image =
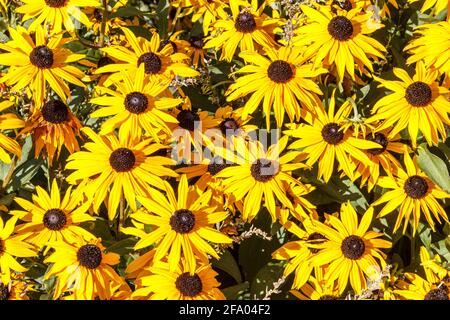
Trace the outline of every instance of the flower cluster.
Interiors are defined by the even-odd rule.
[[[441,0],[168,0],[150,1],[128,0],[0,0],[5,27],[0,27],[0,299],[155,300],[292,298],[321,300],[342,299],[405,299],[450,300],[449,252],[450,146],[447,136],[450,125],[450,2]]]

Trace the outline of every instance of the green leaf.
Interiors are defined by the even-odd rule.
[[[159,34],[162,39],[167,39],[168,31],[168,22],[170,5],[168,0],[160,0],[158,4],[157,11],[158,15],[156,24],[158,31]]]
[[[276,265],[267,265],[260,269],[255,278],[252,282],[250,288],[250,299],[260,299],[266,296],[266,291],[270,290],[274,288],[274,283],[278,281],[282,277],[284,268],[280,266]]]
[[[226,272],[230,275],[235,279],[237,283],[241,283],[242,281],[242,277],[238,266],[237,263],[231,253],[227,250],[222,254],[222,255],[219,260],[213,260],[212,265]]]
[[[228,300],[236,300],[243,291],[247,290],[249,286],[249,281],[248,283],[247,281],[224,289],[222,291],[227,299]]]
[[[418,153],[419,153],[417,161],[419,166],[427,175],[431,180],[448,193],[450,193],[450,176],[445,163],[442,159],[431,153],[424,145],[420,145],[418,149]]]
[[[128,6],[127,6],[119,8],[116,12],[111,13],[109,16],[110,19],[118,17],[126,17],[145,16],[154,16],[157,14],[155,13],[145,13],[141,11],[134,7]]]

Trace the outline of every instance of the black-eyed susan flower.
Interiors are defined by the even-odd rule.
[[[0,160],[5,163],[11,163],[11,158],[8,152],[13,154],[18,157],[22,156],[21,155],[21,148],[18,142],[10,137],[0,132]],[[14,113],[8,113],[0,115],[0,130],[3,131],[17,129],[24,127],[25,123],[22,119],[18,118]],[[1,112],[9,108],[14,104],[10,101],[2,101],[0,104],[0,112]]]
[[[92,216],[86,213],[89,207],[89,202],[79,206],[80,199],[74,196],[70,187],[62,199],[56,180],[53,180],[50,195],[38,185],[36,188],[36,194],[32,195],[33,202],[17,197],[13,200],[25,210],[14,210],[9,212],[27,223],[16,226],[16,231],[23,239],[39,248],[46,247],[48,242],[58,242],[73,243],[77,242],[80,236],[88,240],[95,238],[92,234],[79,226],[80,223],[95,220]]]
[[[90,29],[94,31],[94,33],[98,35],[102,32],[102,26],[104,18],[105,12],[106,10],[106,14],[104,28],[104,35],[110,35],[113,30],[127,25],[127,22],[121,17],[115,17],[111,18],[110,15],[117,15],[119,8],[124,8],[127,4],[128,0],[120,0],[115,2],[115,4],[111,1],[106,1],[107,5],[106,8],[100,7],[88,7],[82,11],[89,17]]]
[[[408,130],[409,136],[414,147],[416,147],[419,130],[429,145],[437,144],[440,136],[444,139],[447,137],[446,132],[445,125],[450,125],[450,102],[446,96],[448,89],[440,86],[436,79],[439,71],[426,68],[422,61],[416,64],[416,74],[411,78],[405,70],[398,68],[393,68],[394,75],[402,81],[391,81],[374,77],[380,83],[380,87],[384,87],[393,92],[378,100],[372,109],[372,116],[367,120],[367,124],[383,120],[382,124],[376,130],[381,130],[392,127],[391,135],[395,135],[406,127]]]
[[[225,300],[225,297],[219,288],[220,284],[216,279],[217,274],[209,264],[200,264],[196,266],[194,272],[192,273],[187,263],[182,259],[174,271],[170,270],[168,262],[156,262],[153,266],[149,267],[150,274],[143,276],[138,279],[139,287],[133,293],[132,297],[140,299],[145,298],[151,300]]]
[[[293,241],[288,242],[272,253],[272,258],[278,260],[287,260],[288,262],[284,270],[283,276],[286,277],[292,273],[295,274],[292,286],[293,289],[297,289],[302,288],[311,277],[312,273],[316,273],[318,277],[320,272],[319,267],[314,267],[309,263],[309,258],[318,253],[318,249],[308,247],[307,243],[317,244],[327,240],[325,236],[313,230],[311,221],[304,220],[304,230],[290,221],[287,221],[283,226],[291,233],[295,235],[298,239]]]
[[[277,46],[274,40],[272,33],[273,29],[278,25],[278,19],[273,19],[263,13],[266,6],[264,2],[258,9],[258,4],[255,0],[250,3],[246,0],[230,0],[229,4],[232,14],[231,19],[224,9],[219,8],[217,13],[220,18],[213,25],[217,34],[213,33],[208,39],[204,46],[205,49],[214,48],[222,51],[220,59],[223,60],[231,61],[238,46],[241,52],[247,51],[256,52],[260,47],[269,48]]]
[[[196,67],[200,64],[204,66],[206,64],[205,60],[204,37],[200,36],[191,36],[188,41],[189,45],[185,49],[186,54],[192,59],[192,64]]]
[[[289,183],[285,189],[286,195],[292,203],[293,207],[292,210],[286,207],[280,202],[276,199],[277,216],[282,224],[286,223],[286,222],[291,215],[298,220],[302,221],[309,218],[317,218],[316,206],[306,199],[305,196],[315,190],[315,187],[309,184],[305,184],[299,181],[299,183]]]
[[[73,32],[77,27],[72,20],[73,18],[87,27],[91,27],[91,23],[88,18],[80,9],[84,7],[99,7],[101,3],[96,0],[23,0],[24,5],[19,6],[16,10],[16,12],[23,14],[22,22],[35,18],[29,26],[30,31],[38,30],[42,25],[47,26],[51,26],[51,33],[56,34],[61,33],[64,27],[66,31]]]
[[[262,110],[265,115],[267,128],[270,129],[270,115],[272,109],[275,116],[277,126],[281,128],[286,113],[291,121],[299,120],[302,113],[301,105],[311,110],[317,105],[318,97],[322,92],[319,87],[313,80],[317,76],[327,71],[321,68],[313,69],[311,64],[306,64],[300,48],[283,47],[278,50],[266,49],[268,58],[256,53],[241,53],[240,55],[248,64],[239,70],[238,73],[250,73],[239,78],[231,85],[227,91],[227,101],[232,101],[251,94],[251,96],[243,107],[242,115],[242,119],[246,120],[248,114],[252,114],[262,102]]]
[[[140,140],[122,135],[116,136],[112,134],[101,136],[97,135],[92,129],[86,127],[81,130],[93,141],[85,143],[84,147],[87,151],[79,151],[69,156],[65,169],[76,170],[67,177],[67,181],[72,184],[78,184],[83,181],[81,185],[85,194],[92,202],[94,211],[98,210],[102,202],[107,199],[108,216],[112,220],[115,216],[119,203],[123,196],[132,209],[136,211],[136,195],[148,196],[152,191],[153,187],[164,188],[162,177],[166,176],[173,177],[178,175],[167,166],[174,165],[174,161],[168,158],[150,155],[165,146],[157,144],[150,144],[148,139]]]
[[[313,229],[329,240],[318,244],[310,244],[308,245],[321,250],[309,259],[313,266],[327,266],[324,277],[327,285],[331,285],[337,280],[340,293],[343,293],[347,286],[349,280],[352,287],[356,294],[361,293],[361,290],[366,287],[366,279],[365,275],[372,276],[374,272],[378,272],[385,268],[386,263],[385,260],[386,256],[380,249],[391,248],[391,242],[379,238],[384,234],[369,230],[373,216],[373,207],[367,210],[358,225],[358,216],[349,201],[341,205],[340,219],[334,216],[328,216],[331,227],[317,221],[312,221]]]
[[[35,249],[32,245],[24,241],[21,237],[13,235],[18,217],[11,217],[5,224],[0,216],[0,279],[3,284],[8,284],[11,280],[11,270],[19,272],[24,272],[28,270],[17,262],[14,257],[19,257],[24,258],[37,256]]]
[[[416,63],[419,61],[423,61],[425,65],[428,69],[437,69],[441,75],[445,73],[450,77],[450,57],[449,53],[450,43],[450,21],[443,21],[431,24],[424,24],[416,27],[415,31],[416,37],[412,38],[410,42],[405,46],[404,50],[411,54],[407,61],[408,64]]]
[[[45,150],[49,163],[53,163],[54,157],[58,157],[63,146],[68,150],[71,154],[79,150],[79,145],[77,139],[81,126],[80,122],[65,103],[58,99],[50,99],[43,104],[43,106],[36,110],[26,122],[25,127],[19,134],[31,134],[35,150],[35,157],[38,158],[42,151]]]
[[[368,35],[384,25],[374,22],[369,24],[369,20],[373,14],[372,12],[362,13],[360,8],[356,8],[348,11],[341,10],[334,14],[327,7],[321,7],[317,10],[303,5],[301,7],[303,13],[310,19],[302,26],[295,30],[296,36],[293,43],[297,46],[307,46],[303,53],[306,58],[311,58],[315,67],[325,64],[336,67],[339,82],[343,80],[345,73],[349,75],[352,79],[355,79],[355,68],[364,74],[364,66],[371,72],[373,72],[373,66],[372,61],[383,57],[386,50],[383,45]]]
[[[402,166],[395,156],[396,155],[402,154],[408,150],[408,146],[400,142],[400,135],[398,134],[392,137],[390,135],[389,128],[381,131],[368,133],[364,139],[375,142],[382,146],[381,148],[363,150],[371,161],[371,165],[368,166],[354,158],[353,159],[356,163],[357,168],[356,169],[355,175],[361,177],[360,186],[367,186],[368,191],[371,191],[376,184],[381,173],[384,172],[389,175],[396,172]]]
[[[413,218],[412,223],[413,230],[412,234],[414,235],[419,224],[421,214],[423,214],[431,228],[435,231],[435,223],[432,216],[441,224],[440,216],[447,222],[449,221],[447,214],[442,206],[438,203],[437,199],[445,199],[450,197],[450,195],[444,191],[422,172],[417,164],[417,158],[412,159],[408,153],[404,153],[404,162],[406,169],[406,173],[402,168],[398,168],[397,173],[391,176],[380,177],[378,181],[378,185],[384,188],[393,189],[385,193],[371,205],[376,206],[386,203],[377,216],[382,217],[390,213],[399,207],[399,211],[394,228],[394,232],[399,228],[403,219],[405,220],[403,230],[404,233],[412,215]]]
[[[54,299],[60,298],[63,293],[67,292],[71,292],[76,300],[92,300],[97,297],[103,300],[109,300],[112,294],[111,288],[122,284],[124,280],[120,277],[112,267],[119,263],[120,259],[119,255],[111,252],[105,253],[105,248],[102,244],[99,238],[94,240],[86,241],[80,238],[76,243],[70,244],[58,241],[47,244],[55,250],[49,257],[45,259],[45,263],[53,264],[45,275],[45,280],[56,276],[56,282],[53,294]]]
[[[85,76],[83,72],[69,63],[78,61],[85,56],[82,54],[75,54],[66,48],[62,48],[63,45],[70,41],[70,38],[65,38],[61,35],[54,35],[50,38],[46,40],[45,33],[45,29],[40,26],[36,28],[34,39],[30,36],[30,31],[25,30],[23,27],[17,26],[17,30],[12,28],[8,29],[11,36],[12,40],[0,45],[0,48],[8,53],[0,53],[0,64],[5,65],[10,67],[8,71],[0,80],[1,83],[5,83],[17,91],[26,88],[31,90],[34,102],[38,107],[42,105],[45,97],[49,91],[46,84],[64,101],[71,95],[67,82],[74,84],[81,87],[86,86],[79,80]]]
[[[98,97],[91,99],[91,103],[103,106],[89,115],[94,118],[99,117],[107,117],[112,116],[103,123],[100,132],[101,135],[112,133],[118,127],[121,134],[132,137],[139,138],[145,133],[151,136],[155,141],[159,141],[158,135],[162,130],[165,134],[170,135],[171,131],[166,123],[177,124],[178,120],[166,111],[184,102],[180,99],[176,99],[168,97],[164,97],[168,83],[144,82],[144,67],[142,63],[133,79],[125,72],[122,73],[123,79],[119,82],[113,82],[114,90],[103,87],[97,87]]]
[[[200,74],[189,66],[184,62],[190,58],[181,52],[174,53],[170,46],[159,47],[161,42],[158,33],[152,33],[152,37],[150,41],[140,37],[136,37],[129,28],[121,28],[130,47],[130,48],[120,45],[113,45],[109,47],[100,49],[109,56],[118,60],[120,63],[109,64],[97,69],[94,73],[112,73],[109,78],[105,81],[105,86],[110,86],[112,81],[118,82],[122,79],[121,71],[125,71],[129,74],[131,79],[135,78],[141,64],[144,64],[145,81],[149,80],[154,83],[169,82],[173,80],[176,76],[189,77],[195,77]]]
[[[395,284],[396,286],[395,294],[407,300],[450,300],[450,293],[448,285],[445,281],[444,277],[446,277],[448,273],[441,274],[441,276],[424,265],[431,259],[428,250],[424,247],[420,247],[420,253],[421,261],[425,274],[425,279],[415,273],[409,272],[403,274],[403,279],[398,280]]]
[[[350,156],[355,158],[362,162],[367,166],[371,166],[371,162],[368,157],[362,150],[381,148],[381,145],[375,142],[354,137],[351,130],[344,130],[344,124],[351,110],[351,106],[347,101],[335,112],[335,101],[334,92],[329,102],[328,112],[327,113],[322,105],[316,108],[316,115],[310,115],[305,118],[306,123],[288,125],[289,129],[285,132],[298,140],[289,145],[289,149],[300,149],[307,154],[306,164],[311,166],[318,162],[318,178],[323,178],[324,182],[328,182],[334,170],[335,160],[339,162],[339,167],[350,179],[354,180],[354,166],[351,165],[351,160]]]
[[[307,283],[306,283],[298,290],[291,290],[290,292],[296,297],[301,300],[341,300],[341,295],[338,287],[336,284],[327,286],[325,285],[323,280],[321,281],[311,276]]]
[[[6,284],[0,282],[0,301],[5,300],[29,300],[29,298],[26,291],[30,288],[24,279],[23,274],[14,274],[14,272],[11,276],[11,281]]]
[[[122,228],[124,233],[135,235],[141,238],[135,245],[135,251],[157,243],[154,260],[159,261],[166,257],[172,271],[176,269],[182,255],[185,260],[190,272],[194,272],[196,264],[196,256],[208,262],[208,254],[218,259],[219,257],[216,251],[208,242],[223,244],[230,244],[232,240],[214,228],[214,224],[222,221],[227,217],[228,213],[215,206],[210,205],[211,191],[202,192],[197,188],[189,187],[186,176],[182,175],[178,185],[177,196],[169,184],[165,181],[165,187],[166,196],[156,190],[151,191],[150,198],[138,197],[139,202],[143,205],[147,212],[139,210],[132,214],[131,218],[139,223],[155,226],[154,230],[148,234],[137,228]]]
[[[294,162],[300,152],[290,151],[281,156],[286,147],[288,140],[288,136],[283,136],[278,142],[272,145],[266,150],[260,141],[246,141],[241,138],[234,138],[235,154],[230,150],[218,147],[214,149],[214,153],[227,161],[236,165],[224,169],[215,176],[221,178],[225,193],[233,195],[236,201],[244,200],[242,216],[243,220],[248,221],[252,221],[258,213],[264,200],[273,221],[277,220],[276,213],[276,204],[275,199],[291,210],[293,209],[292,203],[286,195],[284,190],[285,184],[292,182],[298,185],[299,181],[292,177],[291,172],[294,170],[307,167],[302,163]]]

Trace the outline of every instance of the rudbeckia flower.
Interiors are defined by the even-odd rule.
[[[78,28],[73,22],[73,18],[87,27],[91,27],[91,23],[88,18],[80,9],[84,7],[100,7],[100,2],[96,0],[23,0],[24,5],[19,6],[16,10],[17,13],[24,14],[22,21],[26,21],[34,18],[29,27],[29,31],[34,31],[38,29],[42,26],[51,26],[51,32],[54,34],[60,34],[64,26],[67,31],[72,32]]]
[[[103,300],[108,300],[114,292],[111,292],[112,285],[121,285],[124,281],[111,266],[118,265],[120,259],[119,255],[111,252],[105,253],[105,248],[102,244],[100,239],[95,239],[88,241],[80,239],[76,243],[70,244],[58,241],[47,244],[55,250],[49,257],[45,259],[45,263],[52,264],[50,268],[45,275],[46,280],[56,276],[56,282],[53,297],[56,299],[60,298],[63,293],[71,292],[76,300],[93,300],[96,296]]]
[[[196,256],[208,262],[208,254],[218,259],[219,257],[216,251],[208,242],[224,244],[230,244],[232,240],[214,228],[213,224],[223,221],[227,217],[228,213],[210,205],[211,191],[202,192],[195,188],[189,187],[186,176],[182,175],[178,185],[177,196],[171,186],[166,181],[165,186],[166,196],[156,190],[151,191],[150,198],[138,197],[139,202],[143,205],[147,212],[140,210],[130,216],[139,223],[155,226],[152,232],[147,233],[137,228],[122,228],[123,233],[139,236],[140,240],[135,245],[134,250],[145,248],[153,244],[157,244],[155,254],[154,261],[159,261],[167,257],[171,272],[176,269],[182,255],[185,260],[189,271],[193,274],[196,264]]]
[[[117,137],[112,134],[104,136],[99,136],[91,129],[87,127],[80,129],[92,140],[84,145],[85,151],[79,151],[69,156],[65,169],[76,170],[67,177],[67,181],[72,184],[78,184],[83,188],[83,192],[92,202],[94,210],[98,210],[102,202],[107,199],[108,216],[111,221],[116,215],[116,211],[123,196],[132,210],[137,210],[136,203],[136,195],[148,195],[152,192],[153,187],[164,188],[163,176],[177,176],[176,172],[164,166],[174,165],[174,161],[168,158],[150,155],[165,146],[157,144],[149,144],[149,140],[139,140],[121,135]]]
[[[378,185],[384,188],[393,189],[385,193],[371,205],[376,206],[386,203],[377,216],[382,217],[390,213],[399,207],[399,211],[394,228],[394,232],[399,228],[403,219],[405,219],[403,233],[405,232],[412,213],[413,217],[412,225],[413,229],[412,235],[414,235],[419,225],[420,217],[422,213],[434,232],[435,224],[432,217],[434,216],[439,223],[441,223],[440,217],[449,222],[447,214],[444,209],[437,201],[437,199],[445,199],[450,197],[450,195],[444,191],[437,185],[430,180],[419,168],[416,159],[412,160],[408,153],[404,153],[404,161],[406,168],[406,172],[400,167],[395,175],[378,178]]]
[[[343,293],[346,288],[349,281],[356,294],[361,293],[362,289],[367,287],[365,275],[370,276],[375,272],[381,271],[386,265],[385,260],[386,256],[380,249],[391,248],[391,242],[386,240],[378,239],[384,235],[381,233],[369,230],[373,216],[373,207],[367,210],[358,225],[358,216],[349,201],[341,206],[340,218],[333,216],[329,216],[330,227],[318,221],[312,221],[313,230],[321,234],[329,240],[318,244],[310,244],[311,248],[321,249],[318,253],[310,258],[311,266],[327,266],[324,278],[327,285],[332,285],[337,279],[339,288],[339,292]]]
[[[12,28],[8,29],[12,39],[4,44],[0,44],[0,48],[8,53],[0,53],[0,64],[5,65],[10,67],[7,73],[0,79],[0,83],[5,83],[17,91],[27,88],[31,90],[35,104],[39,108],[43,103],[45,95],[49,93],[46,83],[48,83],[51,89],[64,101],[71,95],[69,87],[65,81],[81,87],[86,87],[80,80],[84,77],[84,73],[75,67],[68,64],[77,61],[85,57],[81,54],[75,54],[62,46],[71,40],[70,38],[65,38],[61,35],[54,35],[50,38],[46,40],[45,33],[45,29],[40,26],[35,29],[35,41],[30,35],[30,31],[25,30],[23,27],[17,26],[17,30]]]
[[[17,141],[9,137],[2,133],[0,133],[0,160],[6,163],[11,163],[11,158],[7,151],[13,154],[18,157],[22,156],[21,155],[21,148]],[[25,126],[25,122],[12,113],[0,115],[0,130],[2,131],[21,128]],[[1,112],[11,107],[14,104],[10,101],[2,101],[0,104],[0,112]]]
[[[381,130],[392,127],[391,135],[395,135],[405,128],[408,129],[409,136],[415,148],[419,132],[420,131],[429,145],[436,145],[439,141],[439,135],[444,139],[447,137],[445,125],[450,125],[450,102],[446,96],[449,90],[439,85],[437,81],[438,71],[425,68],[424,62],[417,62],[415,75],[411,78],[405,70],[398,68],[393,68],[394,75],[402,81],[392,81],[381,79],[375,76],[375,80],[381,83],[379,87],[384,87],[393,92],[378,100],[372,109],[372,116],[365,122],[370,123],[383,120],[382,124],[376,130]]]

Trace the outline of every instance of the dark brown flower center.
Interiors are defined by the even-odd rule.
[[[202,49],[204,45],[203,38],[201,37],[192,37],[189,40],[189,44],[190,42],[191,46],[197,49]]]
[[[330,10],[334,13],[336,13],[336,9],[333,7],[336,5],[342,9],[346,11],[350,11],[353,7],[352,3],[348,0],[342,0],[344,1],[337,0],[333,0],[332,5],[332,9]]]
[[[43,221],[44,226],[49,229],[53,231],[57,231],[61,230],[65,226],[67,222],[67,218],[65,214],[62,210],[58,209],[50,209],[44,214]]]
[[[188,233],[193,230],[196,220],[195,216],[192,211],[185,209],[181,209],[176,211],[172,214],[172,215],[170,219],[170,225],[175,232],[183,234]]]
[[[289,63],[285,61],[281,60],[277,60],[273,62],[272,62],[268,68],[268,77],[273,81],[277,83],[285,83],[292,79],[294,75],[293,69]]]
[[[326,240],[326,237],[316,231],[308,236],[307,241],[312,243],[313,244],[318,244],[324,242],[319,240]],[[320,251],[320,249],[314,248],[309,248],[310,252],[314,254],[315,254]]]
[[[132,150],[125,148],[121,148],[114,150],[111,154],[109,160],[111,166],[115,171],[120,172],[124,172],[129,171],[133,168],[134,164],[135,166],[136,158]]]
[[[84,245],[78,250],[77,254],[77,258],[80,264],[81,265],[85,267],[90,269],[94,269],[98,267],[101,263],[102,259],[102,253],[99,247],[95,246],[97,245],[87,244],[89,245]]]
[[[66,3],[66,0],[45,0],[45,2],[49,7],[58,8],[64,7]]]
[[[138,66],[142,63],[144,63],[144,67],[146,75],[147,74],[155,74],[159,72],[161,70],[162,66],[162,62],[159,56],[154,53],[150,52],[149,52],[140,56],[138,60]]]
[[[337,16],[333,18],[330,21],[327,28],[330,35],[337,40],[341,41],[345,41],[351,38],[353,34],[354,29],[353,28],[352,22],[347,18],[343,16]]]
[[[180,292],[183,296],[193,297],[197,295],[202,291],[203,287],[202,282],[200,278],[197,274],[191,275],[187,272],[185,272],[178,277],[175,283],[176,287]]]
[[[42,45],[34,48],[31,52],[29,58],[30,56],[30,62],[35,66],[41,69],[46,69],[51,68],[54,62],[54,56],[52,50],[46,46]]]
[[[431,102],[432,98],[432,92],[431,87],[427,84],[423,82],[418,81],[411,84],[407,87],[405,97],[408,103],[416,107],[422,107],[427,105]]]
[[[130,112],[136,114],[140,114],[147,110],[148,105],[148,101],[147,97],[143,94],[139,92],[134,92],[127,94],[125,98],[125,108]]]
[[[381,147],[379,148],[368,149],[367,151],[371,154],[374,155],[378,155],[383,153],[386,149],[388,145],[388,140],[384,134],[380,133],[375,133],[374,137],[373,135],[368,136],[366,139],[370,141],[375,142],[381,145]]]
[[[97,63],[97,68],[99,68],[103,67],[107,65],[114,64],[114,60],[113,60],[110,58],[106,56],[104,56],[100,58]]]
[[[224,169],[233,165],[225,162],[227,161],[217,155],[216,157],[214,157],[208,165],[208,169],[207,169],[210,174],[214,176],[215,175]]]
[[[158,51],[161,51],[166,45],[170,44],[174,53],[177,53],[178,51],[176,44],[172,41],[168,39],[161,41]]]
[[[404,188],[405,193],[411,198],[416,199],[421,199],[427,194],[429,186],[425,179],[417,175],[415,175],[410,177],[405,181]]]
[[[2,283],[0,283],[0,301],[3,300],[8,300],[10,296],[10,292],[7,285],[5,285]]]
[[[238,15],[235,22],[235,27],[237,31],[244,33],[249,33],[253,32],[256,28],[257,27],[256,22],[253,15],[248,12],[244,12],[239,14]]]
[[[449,300],[449,295],[448,288],[444,285],[442,285],[438,288],[430,290],[430,291],[425,295],[424,300]]]
[[[332,144],[335,145],[339,143],[343,140],[344,136],[344,134],[339,125],[335,123],[327,123],[322,129],[321,133],[323,138],[328,144]]]
[[[219,127],[222,133],[226,135],[235,135],[236,132],[239,128],[239,126],[236,120],[232,118],[226,118],[220,123]]]
[[[190,110],[182,110],[177,114],[177,118],[180,127],[190,131],[194,131],[196,123],[201,119],[197,113]]]
[[[335,296],[331,295],[324,295],[320,297],[319,300],[339,300],[339,298]]]
[[[55,124],[59,124],[67,121],[69,116],[69,113],[68,108],[62,101],[58,100],[51,100],[43,104],[42,108],[41,113],[45,121]]]
[[[354,260],[361,258],[365,251],[365,244],[363,240],[363,239],[358,236],[354,235],[353,235],[346,237],[343,241],[341,245],[341,250],[344,256],[349,259]]]
[[[251,169],[251,174],[254,178],[256,180],[260,182],[266,182],[270,180],[278,173],[279,169],[279,165],[280,164],[275,161],[263,158],[261,158],[252,164]]]
[[[95,8],[93,14],[94,17],[97,22],[102,22],[103,16],[103,11],[98,8]]]

